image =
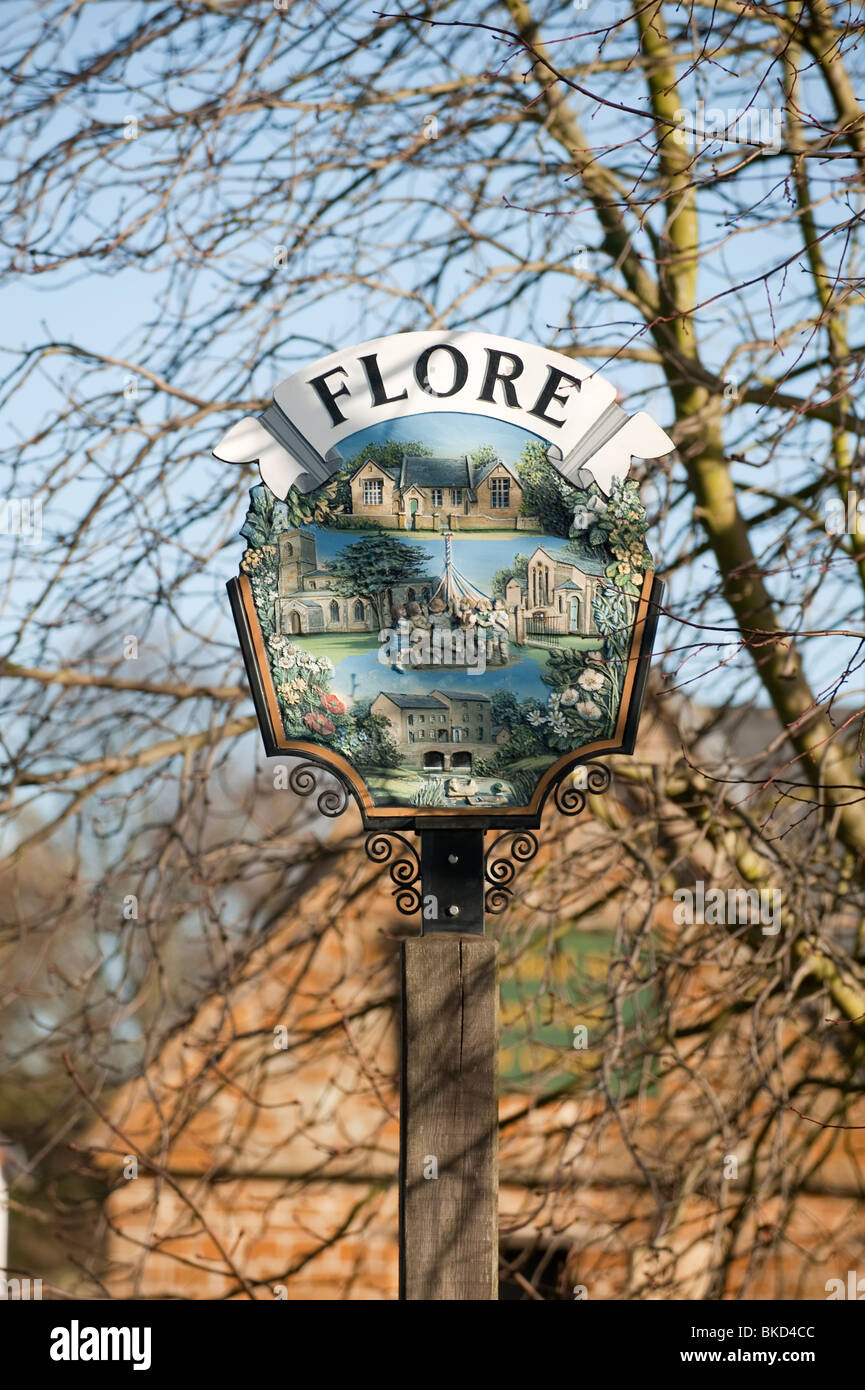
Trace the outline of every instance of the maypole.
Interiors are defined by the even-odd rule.
[[[486,595],[466,578],[454,565],[452,547],[452,532],[448,531],[444,533],[445,562],[443,576],[433,597],[443,597],[446,603],[455,611],[460,601],[467,598],[474,604],[481,599],[489,599]]]

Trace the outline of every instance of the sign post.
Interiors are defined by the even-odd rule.
[[[663,589],[645,544],[646,516],[630,472],[632,457],[657,458],[674,446],[649,415],[629,415],[616,403],[614,387],[582,363],[536,346],[478,332],[396,334],[332,354],[279,384],[268,409],[233,426],[213,452],[227,463],[258,463],[262,482],[251,491],[240,574],[227,587],[267,754],[298,756],[288,784],[329,816],[339,815],[354,798],[364,822],[368,856],[388,869],[397,909],[420,916],[421,934],[402,943],[400,1211],[400,1297],[407,1300],[488,1300],[497,1298],[497,945],[485,932],[485,913],[501,912],[510,900],[518,865],[533,858],[545,799],[574,815],[611,780],[599,756],[633,751]]]

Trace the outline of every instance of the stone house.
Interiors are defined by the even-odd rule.
[[[523,496],[523,489],[516,469],[498,459],[479,464],[471,462],[467,456],[448,458],[403,454],[400,464],[391,466],[367,459],[350,478],[352,516],[374,518],[382,525],[410,529],[457,529],[470,518],[471,524],[514,527],[517,523]]]
[[[388,719],[395,742],[411,764],[430,770],[471,770],[474,757],[489,754],[492,746],[503,738],[503,730],[493,728],[490,696],[473,692],[434,690],[430,695],[391,691],[381,692],[371,704],[371,711]]]

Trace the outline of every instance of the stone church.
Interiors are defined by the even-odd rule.
[[[530,557],[526,577],[512,577],[507,584],[505,594],[506,605],[511,618],[512,633],[518,643],[541,633],[561,635],[596,636],[598,632],[593,613],[593,601],[599,591],[606,586],[603,562],[589,556],[571,557],[560,552],[553,553],[539,545]]]
[[[318,563],[315,534],[297,529],[285,533],[279,537],[279,575],[276,605],[276,625],[278,634],[291,635],[325,633],[378,633],[379,620],[374,606],[366,596],[342,596],[331,587],[332,577],[327,567]],[[396,584],[387,592],[389,606],[411,602],[416,598],[429,597],[434,582],[432,578],[408,584]]]

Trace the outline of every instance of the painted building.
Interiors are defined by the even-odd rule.
[[[298,529],[282,534],[279,539],[279,572],[276,617],[277,632],[284,635],[324,633],[379,632],[379,620],[374,606],[366,596],[342,596],[331,587],[332,577],[327,567],[318,563],[315,535]],[[387,592],[388,607],[430,596],[438,581],[430,577],[407,584],[396,584]]]
[[[496,743],[506,740],[507,732],[493,727],[490,697],[479,693],[436,689],[428,695],[411,692],[382,691],[371,704],[371,711],[389,720],[393,738],[410,764],[432,771],[471,770],[474,757],[487,756]]]
[[[361,517],[375,517],[381,524],[410,529],[458,528],[461,517],[493,525],[515,526],[524,491],[515,468],[497,459],[481,464],[472,463],[467,457],[443,458],[403,454],[400,464],[392,466],[368,460],[357,469],[350,479],[352,514]]]
[[[603,561],[587,556],[572,560],[539,545],[530,557],[526,578],[513,577],[507,582],[505,600],[511,619],[512,634],[519,643],[545,632],[558,635],[596,636],[598,632],[592,609],[593,601],[597,593],[606,586]]]

